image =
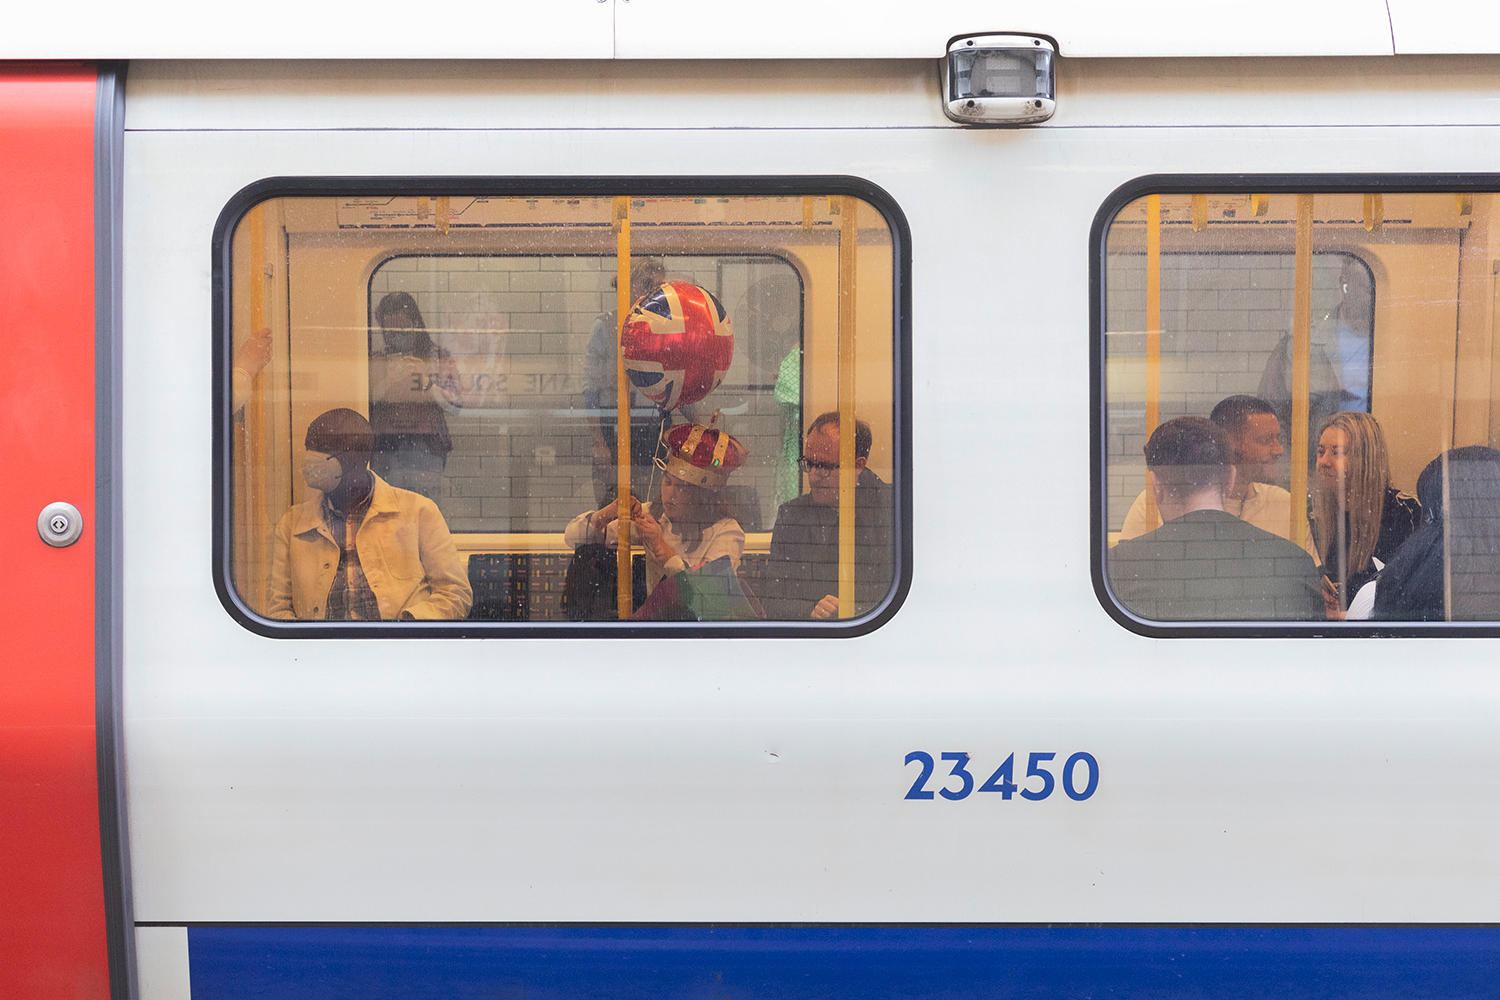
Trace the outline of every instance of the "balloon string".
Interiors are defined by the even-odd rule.
[[[647,496],[648,500],[654,498],[656,486],[656,474],[659,469],[664,469],[665,461],[661,456],[662,447],[666,437],[666,432],[670,416],[667,411],[659,411],[660,415],[658,437],[653,453]]]

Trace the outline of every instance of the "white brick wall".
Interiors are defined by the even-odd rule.
[[[591,443],[582,399],[585,350],[596,317],[615,308],[614,257],[537,256],[489,257],[397,257],[378,268],[370,282],[370,309],[390,290],[412,293],[436,342],[454,354],[463,376],[506,374],[505,390],[484,393],[477,404],[484,414],[459,414],[448,417],[454,446],[445,470],[440,505],[454,532],[557,532],[576,514],[595,507]],[[716,406],[728,411],[719,422],[751,450],[750,465],[734,474],[733,485],[754,489],[760,510],[744,511],[748,528],[769,527],[774,515],[773,464],[780,452],[785,411],[771,396],[776,373],[751,364],[754,330],[741,314],[746,287],[766,275],[796,275],[794,268],[774,257],[666,257],[668,279],[694,281],[720,297],[736,327],[736,361],[726,382],[688,415],[706,422]]]
[[[1161,271],[1161,421],[1184,415],[1207,415],[1221,399],[1237,393],[1257,394],[1268,361],[1283,335],[1292,331],[1293,255],[1289,253],[1258,254],[1163,254]],[[1129,398],[1106,387],[1108,420],[1108,531],[1118,530],[1131,503],[1144,487],[1145,412],[1138,394]],[[1106,357],[1112,360],[1145,358],[1145,255],[1135,253],[1109,255],[1107,274]],[[1313,343],[1332,351],[1333,325],[1330,314],[1339,301],[1338,282],[1345,254],[1314,254],[1312,312],[1314,319]]]

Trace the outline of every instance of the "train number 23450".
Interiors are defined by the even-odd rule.
[[[1017,790],[1023,799],[1038,801],[1049,798],[1058,783],[1052,772],[1043,765],[1054,760],[1058,754],[1051,752],[1033,752],[1029,754],[1022,787],[1015,783],[1015,753],[1010,754],[998,768],[976,789],[974,776],[968,769],[971,754],[964,752],[941,752],[939,757],[944,763],[952,762],[947,778],[935,793],[950,801],[964,800],[973,792],[998,792],[1003,800],[1009,800]],[[1099,766],[1093,754],[1081,751],[1068,756],[1061,770],[1061,788],[1070,799],[1080,802],[1089,798],[1098,790]],[[918,750],[906,754],[905,764],[920,763],[921,771],[904,798],[910,800],[932,800],[935,792],[927,788],[935,769],[934,755]],[[960,784],[952,788],[955,777]],[[1032,779],[1041,779],[1037,787]]]

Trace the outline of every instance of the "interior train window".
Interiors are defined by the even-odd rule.
[[[855,182],[809,185],[805,193],[686,190],[677,182],[652,190],[435,192],[321,184],[317,192],[249,189],[224,211],[217,240],[220,593],[234,614],[266,634],[481,634],[575,632],[787,634],[799,630],[868,631],[893,612],[905,565],[901,291],[907,254],[899,211],[877,190]]]
[[[1373,179],[1367,190],[1298,191],[1270,182],[1258,190],[1124,190],[1101,211],[1095,230],[1096,338],[1096,585],[1107,608],[1124,624],[1148,634],[1200,634],[1204,627],[1269,634],[1441,630],[1494,632],[1478,623],[1500,623],[1500,450],[1500,353],[1495,350],[1500,242],[1500,200],[1487,192],[1394,190]]]

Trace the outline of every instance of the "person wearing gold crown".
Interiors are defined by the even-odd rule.
[[[731,473],[742,464],[748,452],[734,437],[711,426],[679,424],[666,433],[668,456],[664,463],[657,460],[663,474],[660,506],[641,503],[632,496],[631,538],[645,548],[647,593],[668,576],[696,569],[725,556],[738,572],[746,538],[734,511],[723,501],[721,493]],[[618,536],[617,507],[612,502],[599,509],[578,515],[565,527],[564,538],[571,547],[600,542],[615,548]]]

